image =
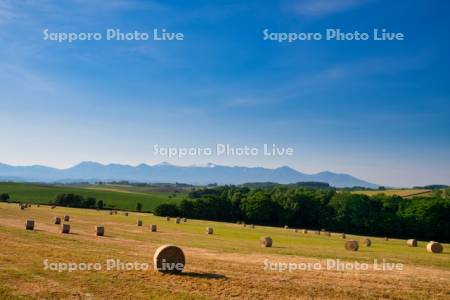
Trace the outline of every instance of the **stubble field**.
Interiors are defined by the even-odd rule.
[[[360,251],[350,252],[344,249],[344,241],[339,233],[332,233],[331,237],[289,229],[257,226],[253,229],[236,224],[191,220],[180,224],[149,214],[137,213],[110,215],[105,211],[42,206],[35,206],[22,210],[15,204],[0,203],[0,299],[227,299],[231,298],[248,299],[309,299],[313,298],[356,299],[422,299],[426,298],[445,299],[450,298],[450,245],[444,244],[444,252],[440,254],[427,253],[425,249],[426,242],[420,240],[417,248],[406,247],[405,240],[372,238],[372,247],[366,247],[360,243]],[[161,274],[153,269],[153,253],[162,244],[175,244],[182,248],[186,256],[186,267],[181,275]],[[101,270],[78,270],[71,272],[45,269],[45,260],[48,264],[63,263],[100,263]],[[298,266],[320,265],[322,269],[283,271],[263,269],[268,264],[294,263]],[[327,262],[338,259],[353,266],[364,264],[369,266],[369,270],[338,270],[334,268],[326,269]],[[52,223],[54,216],[70,215],[71,234],[60,234],[60,227]],[[148,264],[149,270],[127,270],[123,267],[106,268],[108,260],[144,265]],[[262,248],[259,244],[260,236],[271,236],[275,242],[272,248]],[[403,265],[403,270],[374,270],[374,259],[378,262],[377,266],[389,268],[394,263]],[[27,219],[34,219],[36,223],[35,231],[25,231],[24,224]],[[94,229],[95,225],[105,225],[105,237],[96,237]],[[214,235],[204,234],[207,226],[214,227]],[[363,237],[347,235],[347,239],[362,241]],[[150,232],[150,224],[158,225],[158,232]],[[135,226],[138,219],[143,221],[144,227]]]

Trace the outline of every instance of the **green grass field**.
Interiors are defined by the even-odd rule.
[[[182,198],[186,196],[185,192],[162,191],[155,188],[142,188],[131,186],[109,185],[85,185],[79,186],[53,185],[18,183],[0,183],[0,193],[8,193],[11,197],[10,201],[19,201],[28,203],[43,204],[47,204],[53,201],[58,194],[67,193],[72,193],[81,195],[87,197],[94,197],[98,200],[103,200],[107,207],[124,210],[135,210],[138,201],[143,205],[143,211],[152,211],[158,205],[162,203],[178,203]]]
[[[360,246],[360,251],[352,252],[344,250],[344,241],[338,233],[332,233],[331,237],[310,232],[306,234],[289,229],[258,226],[254,229],[237,224],[194,220],[179,224],[151,214],[137,213],[110,215],[104,211],[58,207],[52,210],[49,206],[33,207],[21,211],[17,204],[0,203],[0,299],[13,299],[20,297],[51,299],[227,299],[231,298],[246,299],[356,299],[447,299],[450,294],[450,244],[443,244],[444,252],[440,254],[428,253],[425,248],[427,241],[420,241],[417,248],[406,247],[405,240],[372,238],[372,247]],[[182,275],[164,275],[152,269],[145,271],[108,270],[94,271],[59,272],[43,269],[43,259],[59,263],[70,262],[81,263],[103,262],[107,259],[119,259],[124,262],[144,262],[152,265],[152,256],[156,248],[164,244],[176,244],[185,252],[187,263]],[[400,263],[405,267],[402,271],[349,270],[322,270],[283,272],[263,269],[264,261],[288,263],[323,263],[330,258],[350,263],[355,262],[372,264],[375,259],[379,262]],[[71,215],[71,234],[59,234],[59,226],[52,223],[53,217]],[[259,243],[260,236],[272,236],[274,243],[273,248],[262,248]],[[24,231],[24,221],[31,218],[36,221],[36,231]],[[94,225],[105,225],[106,237],[95,237]],[[214,227],[214,235],[204,234],[207,226]],[[158,225],[158,232],[152,233],[149,229],[150,224]],[[362,236],[347,235],[347,239],[363,240]],[[143,221],[144,227],[135,226],[138,219]]]

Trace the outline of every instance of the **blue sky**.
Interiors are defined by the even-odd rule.
[[[214,163],[218,164],[275,167],[286,165],[307,173],[328,170],[350,174],[375,183],[393,186],[408,186],[433,183],[450,184],[450,95],[449,72],[450,20],[448,16],[450,5],[447,1],[308,0],[302,1],[144,1],[92,1],[82,0],[48,1],[2,1],[0,5],[0,132],[0,162],[16,165],[42,164],[62,168],[87,160],[105,163],[152,164],[167,161],[179,165]],[[178,147],[213,147],[218,143],[259,147],[265,143],[295,148],[295,155],[288,157],[190,157],[182,159],[170,159],[152,154],[154,145]],[[328,28],[340,28],[344,31],[372,32],[375,27],[405,33],[405,41],[304,41],[291,43],[262,40],[265,27],[272,32],[322,32]],[[44,41],[42,31],[47,28],[52,32],[103,32],[110,27],[126,31],[150,32],[155,28],[184,33],[185,41],[79,41],[71,43]]]

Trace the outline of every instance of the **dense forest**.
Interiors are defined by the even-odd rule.
[[[277,186],[263,189],[256,188],[229,186],[221,186],[213,188],[198,189],[189,193],[189,199],[182,200],[180,204],[162,204],[155,209],[155,214],[162,216],[181,216],[191,218],[231,222],[242,221],[253,224],[282,226],[287,225],[294,228],[323,229],[333,231],[367,235],[405,238],[409,237],[423,240],[450,241],[450,202],[449,191],[436,191],[432,197],[418,197],[407,199],[397,196],[378,195],[370,196],[331,189],[311,189],[300,187]]]

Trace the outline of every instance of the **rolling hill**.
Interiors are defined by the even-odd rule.
[[[58,194],[67,194],[71,193],[80,195],[86,197],[93,197],[99,200],[103,200],[105,204],[105,208],[112,208],[124,210],[135,210],[137,202],[141,203],[144,211],[151,211],[158,205],[162,203],[178,203],[187,193],[181,190],[176,192],[172,191],[161,191],[158,189],[150,189],[144,190],[130,186],[108,185],[66,185],[42,184],[0,182],[0,193],[8,193],[11,197],[10,201],[31,203],[38,204],[48,204],[54,201]]]

